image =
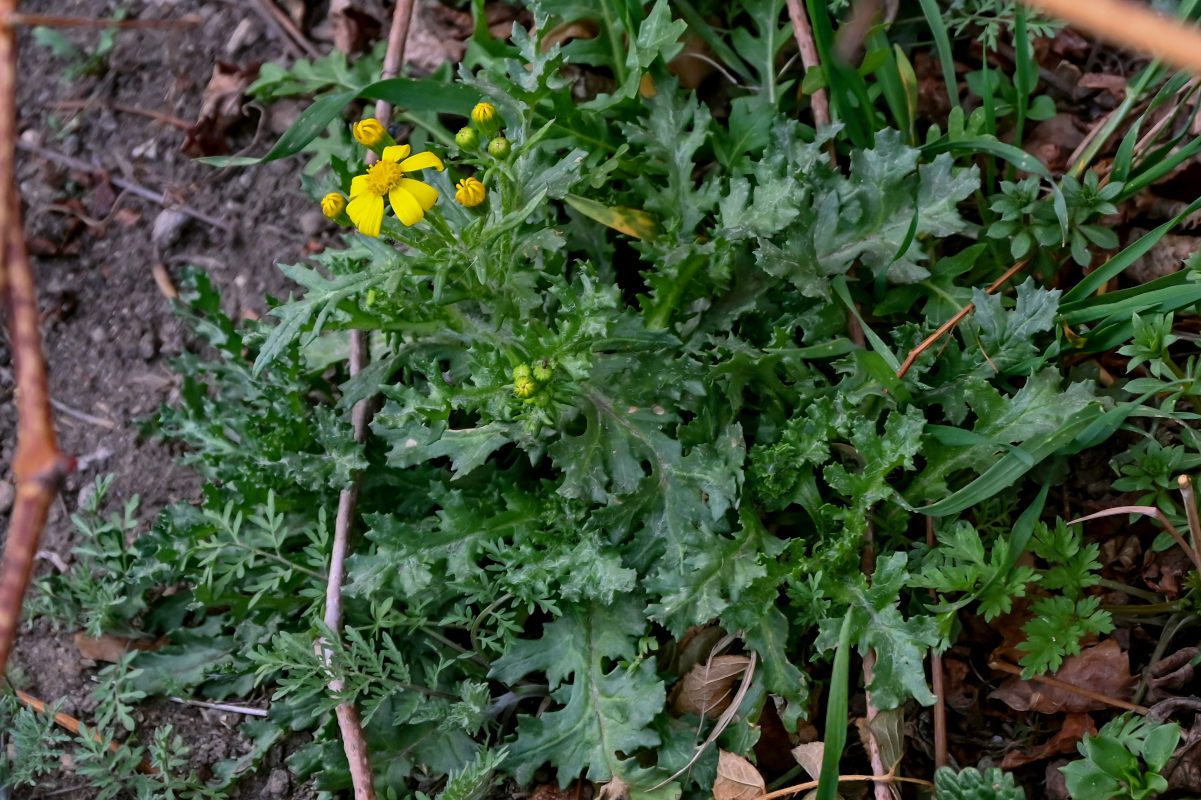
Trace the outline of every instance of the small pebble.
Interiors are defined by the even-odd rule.
[[[328,221],[323,212],[318,209],[314,209],[303,213],[299,217],[299,224],[301,229],[305,235],[310,237],[318,235],[327,226]]]
[[[289,775],[287,770],[280,768],[275,768],[271,773],[263,789],[264,796],[269,797],[286,797],[289,785]]]
[[[138,353],[141,358],[148,361],[152,359],[157,355],[159,346],[156,335],[153,331],[148,331],[140,337],[138,344]]]
[[[7,513],[12,507],[15,497],[15,488],[9,481],[0,481],[0,513]]]
[[[160,248],[169,247],[179,240],[183,230],[189,219],[188,215],[173,209],[163,209],[154,220],[151,237],[153,243]]]

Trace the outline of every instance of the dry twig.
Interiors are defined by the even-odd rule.
[[[353,526],[361,475],[356,473],[350,485],[340,494],[327,584],[325,622],[327,627],[336,634],[340,632],[342,621],[342,586],[351,530]],[[351,774],[356,800],[374,800],[375,796],[367,747],[358,712],[351,702],[343,702],[335,709]],[[400,0],[396,6],[381,75],[382,80],[398,76],[403,60],[414,0]],[[368,358],[367,333],[355,329],[350,336],[349,373],[356,374],[366,366]],[[364,398],[356,403],[352,410],[352,422],[356,441],[365,441],[374,398]],[[376,118],[386,126],[392,113],[391,104],[379,100],[376,106]],[[344,688],[337,678],[330,680],[329,688],[332,693],[338,693]],[[315,646],[327,661],[332,655],[321,641]]]
[[[267,24],[279,34],[284,44],[295,58],[317,58],[320,54],[316,47],[308,40],[287,15],[271,0],[253,0],[252,7]]]
[[[147,29],[176,29],[195,26],[202,22],[202,18],[195,14],[190,14],[178,20],[138,19],[115,19],[74,17],[43,14],[12,13],[4,15],[12,27],[41,26],[65,28],[79,27],[98,28]]]
[[[800,51],[802,64],[806,70],[820,66],[820,60],[809,19],[802,0],[787,0],[787,5],[795,36]],[[818,127],[828,126],[831,121],[826,90],[822,87],[810,96],[815,122]]]
[[[1170,65],[1201,74],[1201,31],[1154,12],[1145,6],[1124,0],[1023,0],[1026,4],[1048,15],[1064,20],[1081,29],[1119,46],[1146,53]]]
[[[25,244],[15,172],[17,54],[14,32],[10,22],[17,0],[0,0],[0,197],[0,240],[4,249],[0,256],[0,288],[6,309],[17,390],[18,438],[13,468],[16,490],[0,572],[0,675],[6,666],[16,635],[23,601],[50,504],[62,477],[69,469],[70,461],[59,452],[53,426],[45,367],[42,351],[35,287]]]
[[[54,712],[53,721],[59,726],[78,736],[82,736],[81,729],[81,723],[77,718],[61,712]],[[37,713],[50,714],[52,710],[43,702],[20,690],[14,690],[19,701]],[[115,753],[119,751],[119,745],[114,741],[104,739],[99,733],[93,731],[91,738],[96,742],[106,746],[110,751]],[[137,768],[138,772],[145,774],[158,774],[158,770],[146,759],[142,759]]]
[[[22,142],[18,140],[15,147],[79,172],[103,173],[113,185],[135,195],[152,201],[164,207],[172,209],[227,232],[232,232],[232,228],[226,222],[207,215],[188,206],[173,202],[165,195],[146,188],[129,180],[113,176],[105,169],[85,161],[35,145]]]
[[[1032,675],[1030,680],[1079,695],[1110,706],[1144,715],[1148,713],[1149,708],[1115,698],[1045,675]],[[1023,671],[1020,667],[997,659],[992,659],[989,663],[989,668],[1011,674],[1021,676]]]
[[[838,783],[871,781],[878,784],[909,783],[933,788],[932,782],[921,779],[897,776],[891,772],[887,773],[868,775],[839,775]],[[753,800],[773,800],[818,788],[820,782],[815,780],[776,790],[753,798]]]
[[[945,335],[952,330],[970,313],[975,309],[974,303],[969,303],[911,351],[897,371],[897,377],[902,379],[919,356]],[[1029,258],[1025,258],[1014,265],[996,280],[985,290],[987,294],[991,294],[1003,285],[1029,262]]]

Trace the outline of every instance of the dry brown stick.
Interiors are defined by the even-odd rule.
[[[47,104],[46,107],[52,110],[75,110],[108,109],[120,112],[143,116],[185,131],[189,130],[193,127],[192,123],[175,116],[162,112],[140,108],[123,104],[96,102],[88,100],[65,100]]]
[[[880,784],[909,783],[933,788],[933,784],[927,780],[897,776],[891,773],[864,775],[855,774],[851,775],[839,775],[838,783],[872,781]],[[819,786],[820,781],[814,780],[776,790],[753,798],[753,800],[771,800],[815,789]]]
[[[1045,675],[1032,675],[1030,680],[1073,693],[1114,707],[1144,715],[1150,710],[1146,707],[1115,698]],[[1023,671],[1020,667],[997,659],[992,659],[988,662],[990,668],[1011,674],[1021,676]]]
[[[866,720],[867,746],[871,768],[875,774],[883,774],[888,771],[888,766],[884,762],[879,740],[871,726],[880,712],[874,705],[871,691],[865,691],[866,701]],[[876,661],[876,654],[874,649],[870,649],[864,654],[862,666],[866,686],[870,685],[873,679],[873,672]],[[893,795],[889,784],[881,783],[875,783],[872,788],[876,800],[892,800]]]
[[[11,13],[5,16],[13,27],[36,26],[38,25],[63,28],[72,27],[145,29],[174,29],[194,26],[201,23],[202,19],[199,15],[191,14],[177,20],[108,19],[64,16],[43,14]]]
[[[285,45],[295,57],[302,57],[317,58],[320,54],[316,47],[308,40],[287,15],[271,0],[255,0],[252,6],[259,15],[265,22],[279,33]]]
[[[62,728],[78,736],[82,736],[80,721],[74,717],[61,712],[54,712],[53,721]],[[16,697],[25,705],[37,713],[50,714],[51,710],[44,702],[20,690],[15,690]],[[119,745],[114,741],[105,739],[93,729],[91,738],[96,742],[107,746],[110,751],[115,753],[119,751]],[[138,772],[145,774],[158,774],[158,770],[146,759],[142,759],[137,768]]]
[[[934,736],[934,759],[936,769],[948,764],[948,742],[946,716],[945,683],[941,654],[933,652],[931,657],[932,689],[937,699],[933,712]],[[926,516],[926,536],[927,544],[932,550],[936,544],[934,517]],[[937,591],[932,588],[928,590],[932,601],[937,603]]]
[[[898,370],[897,377],[902,379],[919,356],[951,330],[970,313],[975,309],[974,303],[969,303],[911,351]],[[986,294],[992,294],[1026,265],[1031,259],[1027,258],[1016,263],[986,289]]]
[[[807,13],[802,0],[787,0],[787,5],[795,37],[800,51],[802,64],[806,70],[820,66],[820,59]],[[826,91],[823,87],[810,96],[815,122],[818,127],[828,126],[831,121]]]
[[[16,8],[16,0],[0,0],[0,197],[0,291],[4,297],[17,390],[18,438],[13,468],[16,490],[0,572],[0,675],[4,671],[17,631],[24,597],[49,507],[69,462],[58,450],[52,419],[46,373],[42,353],[35,288],[24,239],[15,175],[17,53],[13,28],[8,22]]]
[[[867,749],[872,770],[876,774],[892,773],[891,765],[884,765],[879,740],[871,726],[879,712],[873,703],[872,693],[868,687],[872,684],[876,655],[873,647],[864,654],[862,662],[865,689]],[[870,584],[876,568],[876,553],[874,543],[874,527],[871,521],[869,509],[864,540],[864,548],[861,558],[861,569]],[[875,783],[872,790],[876,800],[893,800],[889,784]]]
[[[1144,6],[1123,0],[1023,0],[1026,4],[1046,14],[1066,21],[1113,44],[1145,53],[1173,66],[1201,74],[1201,30],[1156,13]]]
[[[326,594],[325,624],[335,635],[340,635],[342,620],[342,584],[362,473],[356,473],[348,487],[340,493]],[[351,775],[356,800],[376,800],[368,751],[358,711],[350,701],[337,705],[336,714]],[[382,80],[397,76],[403,61],[410,21],[414,5],[413,0],[399,0],[396,6],[381,75]],[[349,370],[353,376],[366,366],[369,356],[367,334],[360,330],[352,330],[350,339]],[[352,423],[356,441],[365,442],[374,398],[365,398],[358,401],[352,409]],[[391,105],[380,100],[376,106],[376,118],[387,127],[391,114]],[[336,677],[329,682],[330,691],[336,694],[344,688]],[[318,641],[317,648],[328,661],[330,650]]]
[[[1186,512],[1186,516],[1190,533],[1192,546],[1194,552],[1201,554],[1201,518],[1198,514],[1197,504],[1191,480],[1186,474],[1178,475],[1178,482]]]
[[[38,146],[22,142],[18,140],[16,144],[17,148],[69,168],[83,172],[104,173],[112,184],[133,194],[152,201],[164,207],[175,210],[227,232],[231,232],[232,228],[229,224],[179,203],[174,203],[162,193],[156,192],[131,181],[111,175],[108,170],[85,161]]]

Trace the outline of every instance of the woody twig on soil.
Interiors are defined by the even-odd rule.
[[[1113,707],[1143,715],[1148,714],[1149,708],[1109,696],[1045,675],[1033,675],[1028,679],[1039,683],[1076,694]],[[1002,661],[994,659],[989,661],[989,668],[1019,676],[1024,672],[1021,667]]]
[[[56,712],[42,701],[20,690],[15,690],[15,694],[20,702],[37,713],[46,714],[53,714],[53,721],[60,727],[78,736],[85,735],[81,731],[81,722],[77,718],[61,712]],[[118,752],[120,748],[117,742],[103,738],[99,733],[91,729],[91,738],[96,742],[106,746],[112,752]],[[137,766],[138,773],[146,774],[158,774],[158,770],[144,758]]]
[[[0,0],[0,195],[0,291],[4,298],[14,369],[18,418],[17,445],[13,468],[16,490],[0,572],[0,675],[4,671],[14,640],[41,533],[57,488],[70,463],[58,450],[52,419],[45,365],[42,353],[35,287],[25,244],[15,173],[17,55],[15,37],[10,21],[17,0]]]
[[[163,194],[156,192],[131,181],[110,175],[108,170],[85,161],[35,145],[19,141],[15,144],[17,148],[69,168],[83,172],[104,174],[113,185],[130,193],[157,203],[165,208],[175,210],[227,232],[233,232],[228,223],[205,214],[185,205],[173,202]]]
[[[974,303],[969,303],[942,325],[909,353],[897,372],[897,378],[903,378],[919,356],[953,329],[969,314],[975,309]],[[1029,262],[1029,257],[1015,264],[997,279],[985,290],[987,294],[991,294],[1003,285]]]
[[[807,13],[801,0],[787,0],[787,5],[795,36],[800,51],[802,64],[806,70],[820,66],[820,59]],[[814,92],[810,98],[815,122],[818,128],[828,126],[831,121],[826,90],[822,88]]]
[[[355,516],[361,473],[355,473],[349,486],[340,493],[328,575],[324,623],[336,635],[340,635],[343,614],[342,589],[350,534]],[[356,800],[374,800],[375,796],[367,747],[359,715],[352,702],[344,702],[337,705],[336,712],[345,752],[349,765]],[[413,7],[413,0],[399,0],[396,6],[380,79],[395,78],[400,73]],[[369,358],[367,336],[363,330],[352,330],[350,339],[349,372],[354,376],[365,367]],[[352,409],[352,423],[356,441],[364,443],[375,398],[365,398],[358,401]],[[387,127],[392,111],[391,104],[381,101],[376,104],[375,117]],[[335,677],[329,684],[330,692],[336,694],[343,690],[342,682]],[[329,648],[319,641],[315,646],[328,663],[331,656]]]
[[[267,24],[275,30],[294,57],[301,58],[317,58],[320,54],[316,47],[308,40],[287,15],[271,0],[254,0],[250,5]]]

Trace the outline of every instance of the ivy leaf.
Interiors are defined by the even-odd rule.
[[[834,587],[851,605],[851,630],[856,632],[857,646],[862,654],[874,648],[877,658],[872,682],[868,687],[875,705],[882,710],[896,708],[911,697],[928,706],[937,700],[926,684],[924,661],[926,651],[939,642],[935,620],[927,616],[904,618],[897,607],[901,589],[912,580],[906,568],[907,555],[899,552],[879,561],[870,587],[861,575],[845,586]],[[837,643],[843,619],[832,617],[821,621],[816,646],[820,649],[830,649]]]
[[[562,707],[538,717],[521,716],[515,739],[509,746],[510,763],[516,764],[515,779],[527,785],[539,763],[550,762],[558,768],[561,786],[583,773],[588,780],[606,781],[637,770],[633,762],[617,756],[660,744],[651,724],[666,703],[665,687],[657,678],[653,660],[642,661],[630,669],[617,662],[635,658],[637,640],[646,630],[640,597],[629,595],[610,606],[565,606],[562,616],[545,626],[541,640],[516,640],[494,664],[491,677],[510,684],[531,673],[545,672],[554,699]]]

